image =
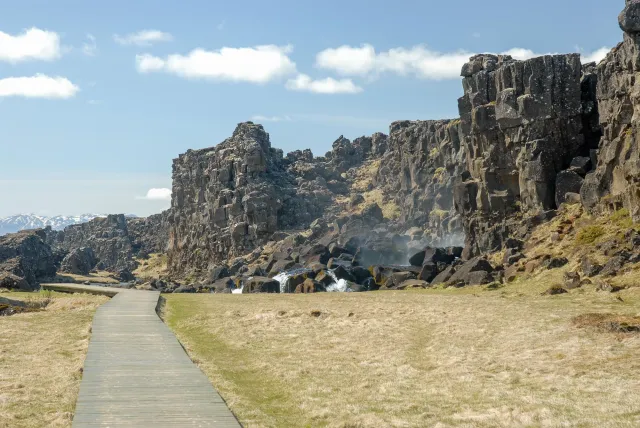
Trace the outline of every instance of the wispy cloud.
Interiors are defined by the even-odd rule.
[[[164,72],[177,75],[186,78],[198,78],[222,81],[241,81],[262,84],[296,73],[296,64],[287,56],[293,51],[291,46],[262,45],[254,47],[238,48],[224,47],[216,51],[209,51],[199,48],[192,51],[186,55],[176,54],[170,55],[164,58],[146,54],[136,56],[136,67],[139,73]]]
[[[86,37],[87,37],[87,41],[83,43],[82,50],[83,53],[88,56],[95,56],[97,53],[97,47],[96,38],[91,34],[87,34]]]
[[[220,31],[224,30],[226,24],[226,20],[224,20],[218,24],[217,25],[216,27],[218,31]]]
[[[344,45],[337,48],[326,49],[318,53],[316,57],[316,64],[318,68],[330,70],[345,76],[355,76],[373,78],[385,73],[393,73],[401,76],[412,75],[423,79],[438,80],[459,78],[462,67],[474,53],[466,50],[461,50],[450,52],[439,52],[422,45],[414,46],[410,48],[399,47],[377,53],[373,46],[369,44],[364,44],[358,47]],[[517,59],[524,60],[547,54],[537,53],[529,49],[520,48],[516,47],[501,53],[510,55]],[[590,54],[583,55],[587,62],[602,57],[606,47]]]
[[[113,37],[115,42],[122,45],[151,46],[153,43],[173,41],[173,36],[169,33],[156,30],[142,30],[135,33],[131,33],[123,36],[116,34]]]
[[[292,121],[291,117],[287,115],[281,116],[269,116],[259,115],[255,115],[251,117],[251,120],[255,122],[273,122]]]
[[[33,27],[17,35],[13,35],[6,33],[0,31],[0,61],[15,63],[30,60],[40,60],[49,61],[57,59],[61,56],[60,36],[57,33],[40,29]]]
[[[102,101],[100,100],[96,100],[90,99],[92,100],[88,100],[87,103],[91,105],[98,105],[102,104]]]
[[[343,79],[337,80],[331,77],[315,80],[305,74],[299,74],[296,78],[288,80],[286,84],[287,89],[295,91],[300,91],[324,94],[355,94],[363,91],[363,89],[355,84],[351,79]]]
[[[150,188],[145,196],[136,198],[138,199],[153,200],[158,200],[167,201],[171,200],[171,196],[172,192],[171,189],[165,188]]]
[[[76,95],[80,88],[64,77],[52,77],[42,74],[36,74],[35,76],[29,77],[11,77],[0,79],[0,97],[18,97],[33,98],[64,99],[70,98]]]

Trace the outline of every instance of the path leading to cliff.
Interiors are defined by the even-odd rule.
[[[174,427],[237,427],[241,426],[207,378],[189,358],[172,332],[159,318],[155,312],[159,296],[158,292],[123,290],[97,310],[93,323],[91,337],[73,423],[75,428],[96,427],[151,427],[155,428]]]

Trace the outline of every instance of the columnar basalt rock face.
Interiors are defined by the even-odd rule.
[[[587,175],[581,193],[583,203],[587,209],[593,213],[600,213],[607,210],[627,208],[635,222],[640,221],[640,97],[638,87],[640,80],[640,2],[628,0],[625,8],[619,17],[619,24],[624,33],[624,41],[614,48],[597,67],[598,88],[597,95],[603,136],[599,149],[597,166],[595,171]]]
[[[86,223],[67,227],[64,231],[60,232],[51,231],[48,240],[53,247],[67,252],[71,252],[80,248],[91,248],[98,261],[97,268],[102,270],[115,271],[126,269],[131,270],[135,268],[132,246],[127,227],[127,220],[123,214],[118,215],[110,215],[104,218],[98,218]]]
[[[456,208],[464,218],[468,255],[501,249],[504,240],[513,232],[521,216],[531,216],[556,208],[555,186],[557,174],[568,167],[575,156],[589,155],[589,151],[597,142],[597,130],[585,129],[584,123],[590,123],[595,112],[591,110],[583,113],[583,105],[590,105],[590,92],[595,84],[590,80],[585,82],[579,54],[541,56],[525,61],[517,61],[508,56],[480,55],[472,57],[462,70],[464,95],[458,102],[461,119],[462,141],[466,149],[468,179],[456,186]],[[508,221],[514,221],[513,228]]]
[[[418,227],[426,229],[432,244],[460,245],[464,239],[461,220],[454,208],[453,197],[453,186],[460,180],[465,167],[465,152],[460,140],[460,120],[438,120],[436,121],[400,121],[392,123],[385,153],[376,178],[376,184],[384,187],[386,194],[394,196],[397,204],[401,210],[400,222],[404,228]]]

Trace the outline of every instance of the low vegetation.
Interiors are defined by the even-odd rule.
[[[148,259],[138,259],[138,268],[132,273],[138,278],[145,280],[159,279],[161,277],[167,274],[168,258],[166,254],[150,254]]]
[[[96,308],[109,299],[103,296],[58,294],[54,293],[1,293],[2,298],[25,301],[29,307],[39,309],[0,317],[0,428],[11,428],[70,427],[82,374],[82,368],[89,340],[91,322]]]
[[[201,366],[244,425],[264,427],[289,426],[375,427],[386,426],[493,427],[539,426],[630,427],[640,425],[640,377],[637,356],[640,351],[640,333],[618,331],[637,322],[640,289],[629,289],[616,294],[597,292],[593,285],[559,295],[541,295],[552,283],[561,280],[561,269],[499,287],[477,287],[398,292],[324,293],[313,295],[168,295],[165,317],[194,360]],[[583,328],[594,323],[606,328]],[[618,324],[619,329],[605,327]]]

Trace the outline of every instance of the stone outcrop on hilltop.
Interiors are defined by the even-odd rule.
[[[500,250],[509,237],[527,234],[526,220],[556,208],[556,187],[563,186],[574,192],[579,191],[581,180],[577,173],[571,172],[566,176],[558,174],[570,167],[577,157],[588,157],[591,150],[597,148],[599,134],[590,126],[598,111],[589,102],[593,97],[592,73],[588,70],[585,78],[578,54],[544,56],[524,61],[517,61],[508,56],[476,55],[462,68],[464,94],[459,101],[462,141],[466,149],[466,161],[468,173],[464,182],[456,185],[456,208],[464,220],[467,255]],[[583,99],[590,109],[583,109]]]
[[[39,282],[52,279],[56,274],[55,258],[50,246],[45,242],[46,236],[43,230],[27,230],[12,234],[5,235],[0,237],[0,288],[28,290],[35,290],[38,286]]]
[[[581,193],[583,203],[590,212],[597,212],[626,208],[636,222],[640,221],[640,119],[638,115],[640,111],[640,101],[638,97],[637,81],[640,71],[640,3],[631,0],[627,0],[625,8],[619,17],[619,24],[624,33],[624,41],[616,46],[597,67],[597,97],[603,134],[595,171],[587,175]]]

